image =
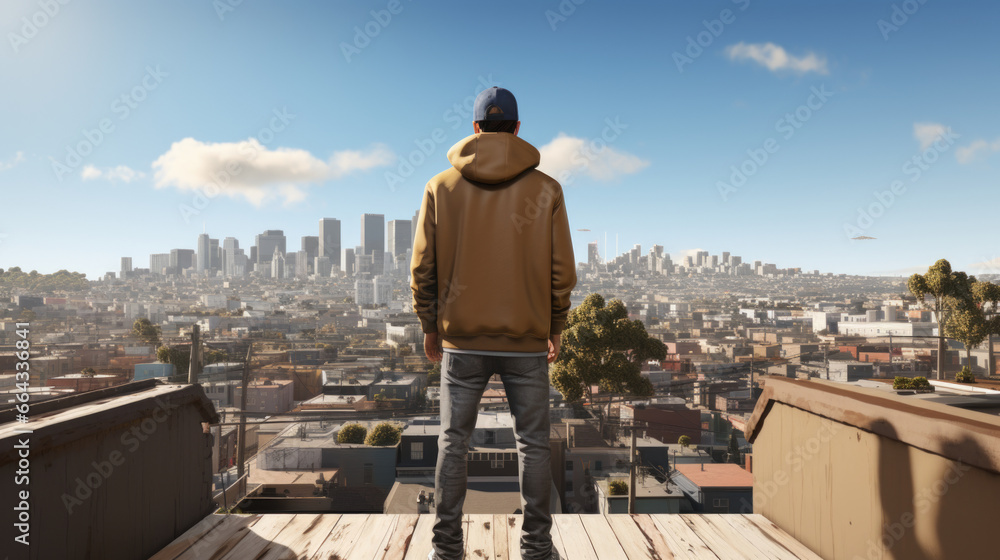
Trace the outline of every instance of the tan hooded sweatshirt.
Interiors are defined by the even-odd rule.
[[[453,167],[433,177],[427,184],[419,214],[411,264],[413,304],[425,333],[440,332],[443,347],[483,351],[538,352],[547,350],[548,336],[562,332],[570,306],[570,294],[576,283],[575,260],[561,186],[554,179],[534,168],[539,164],[539,151],[512,133],[483,133],[466,137],[451,148],[447,156]]]

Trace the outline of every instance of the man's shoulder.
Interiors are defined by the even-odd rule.
[[[433,176],[427,183],[426,188],[434,191],[442,187],[451,188],[463,179],[461,173],[453,167],[451,167]]]

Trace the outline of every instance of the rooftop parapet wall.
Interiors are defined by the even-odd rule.
[[[996,557],[996,547],[991,538],[994,521],[1000,514],[1000,502],[990,498],[1000,495],[1000,418],[885,392],[824,381],[770,378],[747,427],[747,438],[754,443],[754,512],[762,514],[825,559],[936,559]]]

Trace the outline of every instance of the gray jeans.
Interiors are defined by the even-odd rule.
[[[444,352],[441,370],[441,431],[439,436],[435,488],[436,516],[432,541],[436,557],[445,560],[457,560],[463,557],[462,515],[467,486],[467,452],[478,414],[478,408],[485,386],[493,373],[500,374],[514,421],[515,437],[518,452],[519,476],[523,521],[520,541],[521,553],[524,560],[548,559],[552,548],[551,534],[550,490],[552,483],[550,460],[549,384],[546,357],[506,357]]]

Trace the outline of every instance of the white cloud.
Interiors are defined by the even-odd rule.
[[[134,170],[126,166],[121,165],[111,168],[98,168],[92,165],[86,165],[81,172],[81,179],[88,180],[105,179],[113,182],[120,181],[128,183],[145,177],[145,173]]]
[[[13,157],[7,160],[0,160],[0,171],[8,170],[25,161],[24,153],[21,151],[17,151]]]
[[[541,157],[538,169],[558,179],[563,172],[574,174],[581,173],[599,181],[610,181],[625,175],[637,172],[649,165],[649,161],[627,153],[616,150],[601,141],[595,143],[584,138],[572,137],[560,132],[558,136],[547,144],[539,148]]]
[[[726,53],[731,60],[751,60],[773,71],[789,70],[801,74],[809,72],[815,72],[821,74],[828,74],[826,59],[810,52],[801,57],[792,56],[782,47],[773,43],[765,43],[749,44],[741,42],[727,48]]]
[[[198,190],[208,195],[223,194],[230,197],[242,197],[258,206],[279,197],[287,204],[301,201],[306,197],[305,186],[343,177],[351,173],[389,165],[395,161],[395,156],[385,145],[377,144],[365,151],[351,150],[336,152],[325,162],[306,150],[289,148],[268,149],[254,138],[239,142],[219,143],[204,143],[189,137],[175,143],[152,164],[155,171],[157,188],[174,187],[183,190]]]
[[[947,132],[947,128],[944,124],[924,122],[926,123],[914,123],[913,128],[914,138],[919,141],[921,150],[925,150],[930,147],[932,143]]]
[[[957,161],[961,164],[967,164],[972,162],[982,154],[987,154],[1000,151],[1000,138],[990,142],[982,139],[976,140],[966,146],[958,147],[955,153]]]
[[[968,268],[980,271],[987,274],[1000,274],[1000,257],[996,257],[994,258],[971,264]]]

